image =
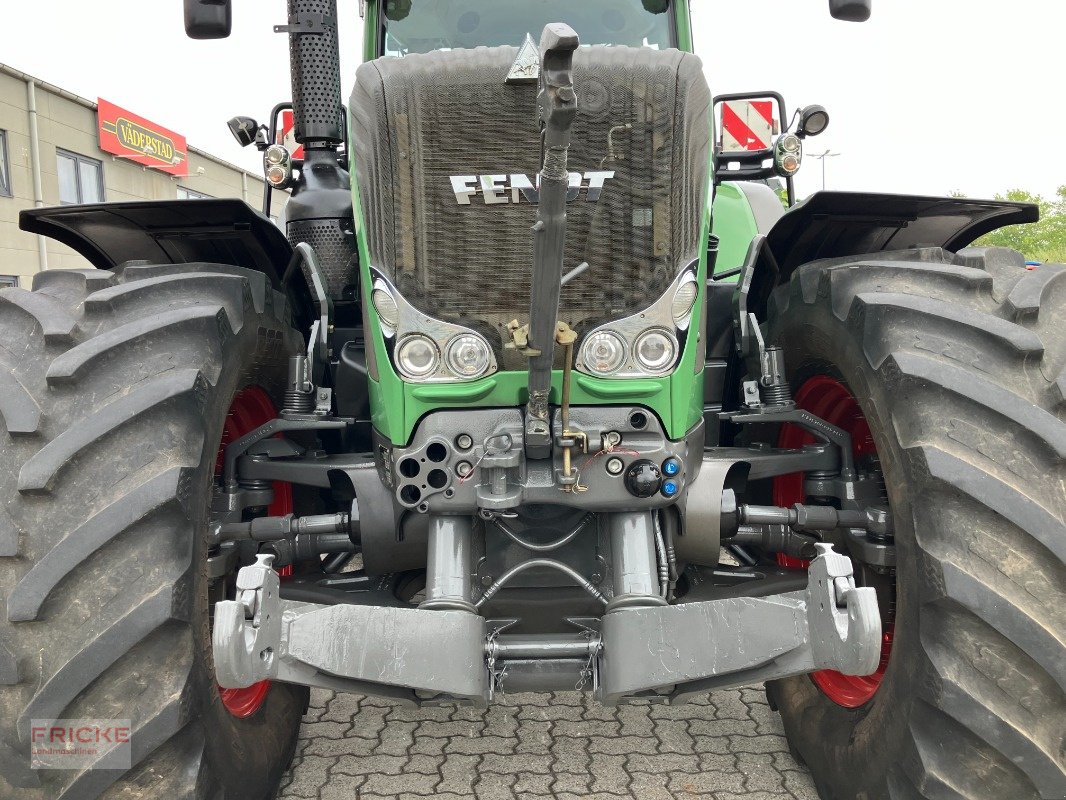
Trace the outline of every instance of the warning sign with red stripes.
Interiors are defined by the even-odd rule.
[[[770,149],[774,130],[773,100],[734,100],[725,102],[722,107],[722,152],[756,151]]]
[[[281,124],[277,143],[282,144],[288,149],[293,159],[304,159],[304,150],[303,145],[296,142],[294,135],[294,112],[290,109],[282,111],[281,116]]]

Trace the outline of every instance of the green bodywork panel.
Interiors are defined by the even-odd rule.
[[[392,367],[378,320],[368,296],[372,283],[365,225],[357,184],[352,182],[361,275],[369,329],[366,336],[378,376],[369,381],[373,426],[382,436],[397,445],[407,444],[421,417],[435,410],[465,408],[513,408],[526,404],[528,374],[524,371],[502,371],[475,381],[456,383],[416,384],[403,381]],[[667,376],[641,379],[614,379],[598,378],[574,372],[570,400],[576,406],[613,405],[640,405],[657,414],[671,439],[680,439],[703,418],[703,363],[698,363],[701,309],[704,302],[708,251],[705,243],[699,257],[697,277],[700,289],[684,343],[682,356],[674,372]],[[740,191],[721,186],[715,205],[714,234],[720,238],[720,249],[729,255],[718,259],[718,269],[739,265],[754,232],[754,219]],[[378,36],[378,11],[376,2],[369,2],[366,9],[363,60],[375,59]],[[688,3],[682,0],[674,4],[679,47],[687,52],[693,51]],[[553,373],[551,403],[558,404],[561,399],[562,371]],[[707,243],[711,232],[710,207],[703,214],[701,241]],[[741,259],[733,262],[738,251]]]
[[[369,303],[370,261],[358,188],[353,181],[353,188],[363,299],[369,311],[366,315],[370,330],[365,337],[377,367],[377,379],[370,379],[371,420],[375,430],[395,444],[407,444],[418,421],[427,413],[443,409],[523,406],[526,402],[528,374],[524,371],[502,371],[478,380],[458,383],[417,384],[403,381],[392,367],[378,319]],[[707,271],[707,253],[705,247],[699,260],[697,279],[700,289],[693,313],[693,321],[685,338],[682,356],[674,372],[667,376],[642,379],[605,379],[574,372],[571,388],[571,404],[576,405],[637,405],[645,407],[658,415],[671,439],[681,439],[703,416],[703,363],[697,363],[700,309],[704,300]],[[553,372],[551,403],[558,404],[561,399],[562,371]],[[708,241],[710,219],[705,216],[702,241]]]
[[[715,189],[712,214],[713,220],[712,233],[719,239],[718,256],[716,260],[715,273],[720,273],[741,266],[744,262],[749,245],[758,231],[757,224],[747,197],[735,183],[724,182]]]

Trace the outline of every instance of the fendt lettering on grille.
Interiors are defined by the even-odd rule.
[[[539,199],[539,174],[534,181],[524,174],[450,175],[450,182],[458,204],[471,205],[471,197],[480,196],[485,204],[501,204],[525,202],[536,204]],[[605,182],[615,176],[615,171],[588,171],[583,173],[569,171],[569,189],[567,195],[567,203],[576,200],[584,194],[585,200],[596,203],[602,193]]]

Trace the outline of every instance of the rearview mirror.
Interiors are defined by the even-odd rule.
[[[195,39],[217,39],[229,37],[231,31],[232,15],[232,9],[231,0],[184,0],[184,23],[186,32],[189,37]]]
[[[863,22],[869,19],[872,9],[872,0],[829,0],[830,14],[834,19],[853,22]]]

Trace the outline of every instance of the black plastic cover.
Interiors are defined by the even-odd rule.
[[[281,230],[269,219],[242,201],[229,199],[147,201],[63,206],[23,210],[20,214],[20,229],[54,239],[72,248],[98,269],[110,269],[126,261],[143,260],[154,263],[181,263],[206,262],[239,266],[264,272],[278,288],[294,251]],[[287,288],[299,321],[308,323],[313,316],[310,293],[304,281],[296,279]]]
[[[941,247],[953,252],[968,245],[981,236],[1003,226],[1037,221],[1040,214],[1036,205],[1004,201],[848,192],[818,192],[788,211],[769,231],[767,242],[784,278],[802,264],[824,258],[834,258],[918,247]]]

